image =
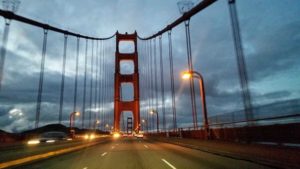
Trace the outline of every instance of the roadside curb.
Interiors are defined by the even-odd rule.
[[[45,159],[52,157],[58,156],[64,154],[76,151],[86,148],[102,143],[106,142],[109,140],[105,140],[103,141],[95,142],[86,144],[73,147],[66,148],[58,150],[52,151],[45,153],[40,154],[27,157],[21,158],[22,159],[13,160],[1,163],[0,164],[0,169],[2,169],[10,167],[14,167],[20,165],[26,164],[32,162]]]
[[[288,169],[299,168],[300,166],[295,164],[286,163],[282,163],[278,161],[271,160],[265,159],[261,159],[255,158],[245,155],[238,155],[228,152],[221,151],[217,151],[207,148],[189,144],[186,144],[179,142],[167,140],[155,139],[154,140],[167,143],[176,145],[184,147],[201,151],[212,154],[225,157],[231,158],[233,159],[246,161],[254,163],[259,164],[270,167],[278,169]]]

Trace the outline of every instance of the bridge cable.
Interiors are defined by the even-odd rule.
[[[159,47],[160,63],[160,71],[161,77],[160,75],[161,79],[161,99],[162,105],[163,121],[163,130],[166,131],[166,127],[165,112],[165,98],[164,83],[164,70],[163,65],[164,67],[163,63],[162,50],[162,37],[160,34],[159,39]]]
[[[3,75],[4,75],[3,71],[4,71],[5,62],[6,52],[8,37],[10,29],[10,27],[11,19],[5,19],[4,31],[2,41],[0,57],[1,57],[0,60],[0,92],[2,88]]]
[[[108,63],[107,65],[108,59],[107,54],[108,52],[109,44],[105,43],[107,44],[105,48],[104,49],[104,62],[105,60],[104,69],[105,69],[104,72],[104,105],[106,105],[108,101],[108,65],[107,67]],[[107,124],[108,117],[107,119],[107,116],[108,112],[106,112],[108,111],[104,112],[104,119]]]
[[[75,76],[74,91],[74,101],[73,108],[73,112],[76,112],[77,106],[77,99],[78,83],[78,73],[79,61],[79,57],[80,43],[80,39],[81,38],[77,37],[76,48],[76,66],[75,70],[76,68]]]
[[[46,29],[44,29],[44,35],[43,39],[42,54],[40,70],[39,83],[39,84],[37,100],[36,114],[35,121],[35,128],[38,128],[39,124],[40,114],[41,104],[43,88],[44,73],[45,59],[46,55],[47,41],[48,30]]]
[[[95,57],[95,61],[96,59],[95,64],[96,65],[95,68],[96,66],[95,71],[96,75],[95,82],[95,90],[94,94],[95,94],[94,102],[95,116],[95,120],[98,120],[99,116],[98,118],[98,108],[97,110],[98,104],[98,69],[99,65],[98,64],[99,58],[98,53],[99,55],[98,51],[99,53],[98,49],[99,51],[99,41],[97,40],[96,46]],[[98,127],[97,125],[95,128]]]
[[[148,96],[148,110],[146,110],[147,112],[146,111],[147,123],[150,125],[146,125],[148,126],[146,127],[151,129],[151,122],[149,120],[149,114],[151,107],[150,109],[151,105],[151,93],[148,92],[151,92],[151,80],[149,76],[150,76],[150,57],[149,52],[150,54],[149,49],[149,40],[148,40],[146,41],[145,42],[145,53],[146,51],[145,56],[147,61],[146,78],[147,82],[146,87],[147,85],[147,90],[145,91],[147,91],[146,95]]]
[[[172,30],[168,31],[168,35],[169,49],[169,54],[170,70],[171,87],[172,103],[173,120],[173,130],[177,130],[177,126],[176,111],[176,107],[175,94],[174,79],[174,75],[173,60],[172,43],[172,31],[170,31]]]
[[[187,20],[183,23],[185,23],[186,41],[187,52],[188,62],[188,67],[190,72],[194,71],[193,70],[193,63],[191,50],[191,46],[190,29],[190,20]],[[194,129],[197,129],[198,127],[197,112],[195,98],[195,89],[194,82],[193,78],[190,78],[190,94],[191,98],[192,110],[193,123]]]
[[[246,120],[249,121],[248,125],[252,125],[254,123],[253,120],[254,119],[253,114],[251,98],[248,82],[248,77],[246,64],[242,46],[242,40],[241,40],[239,24],[236,7],[235,4],[235,0],[228,0],[230,15],[231,19],[231,23],[235,48],[239,74],[241,88],[242,88],[243,101],[244,105]]]
[[[156,38],[154,38],[154,58],[155,74],[155,88],[156,104],[156,111],[158,111],[158,106],[159,108],[158,103],[158,80],[157,75],[158,77],[157,73],[158,69],[157,66],[158,68],[157,63],[157,49]],[[158,125],[157,128],[159,127]],[[157,118],[156,120],[158,120]]]
[[[104,122],[104,94],[103,96],[104,90],[104,72],[103,74],[104,70],[104,41],[102,41],[101,48],[102,48],[101,53],[101,118]],[[103,126],[102,127],[103,129]]]
[[[85,120],[86,99],[87,90],[86,92],[87,78],[87,59],[88,55],[87,57],[88,53],[88,39],[86,39],[85,57],[85,64],[84,77],[84,81],[83,96],[83,101],[82,116],[82,128],[86,127],[84,126]]]
[[[90,93],[89,97],[90,95],[89,104],[90,109],[89,114],[89,128],[92,129],[92,110],[93,94],[93,71],[94,59],[93,61],[94,57],[94,40],[92,40],[92,44],[91,57],[91,65],[90,72],[91,70],[90,85]]]
[[[63,56],[62,73],[61,79],[60,98],[59,115],[59,124],[61,124],[62,118],[63,104],[64,98],[64,94],[65,78],[65,71],[66,61],[67,49],[68,35],[65,34],[64,37],[64,41]]]

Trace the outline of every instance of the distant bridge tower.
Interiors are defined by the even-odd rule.
[[[134,129],[137,133],[139,131],[140,123],[140,116],[139,93],[139,82],[138,63],[137,40],[137,33],[131,34],[119,34],[117,31],[116,36],[116,50],[115,57],[116,55],[115,64],[115,77],[114,110],[114,131],[119,133],[120,129],[120,119],[121,113],[125,111],[129,111],[132,112],[133,116],[134,123],[133,124]],[[122,83],[132,83],[133,87],[134,97],[132,101],[123,101],[121,97],[121,89]],[[133,74],[121,74],[120,69],[120,65],[121,61],[125,61],[123,60],[132,61],[134,66],[134,70]],[[134,44],[134,52],[132,53],[120,53],[119,49],[119,45],[120,41],[132,41]]]

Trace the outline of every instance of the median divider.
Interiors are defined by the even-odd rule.
[[[104,141],[91,142],[86,144],[73,147],[65,148],[58,150],[52,151],[45,153],[40,154],[26,157],[20,159],[8,161],[6,162],[0,163],[0,169],[9,168],[7,167],[12,167],[25,164],[39,160],[45,159],[72,152],[89,147],[102,143],[106,142],[108,140],[104,140]]]

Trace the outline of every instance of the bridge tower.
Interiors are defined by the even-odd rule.
[[[114,131],[119,133],[120,129],[120,119],[121,113],[125,111],[129,111],[132,112],[133,116],[134,123],[133,124],[134,129],[137,133],[139,131],[140,119],[140,115],[139,92],[139,82],[138,63],[137,40],[137,34],[136,32],[132,34],[124,33],[126,34],[119,34],[117,31],[116,36],[116,50],[115,57],[116,55],[115,64],[115,73],[114,108]],[[132,101],[123,101],[121,97],[121,89],[122,83],[131,83],[133,86],[134,97]],[[133,74],[127,74],[125,75],[120,73],[120,65],[121,61],[125,61],[131,61],[133,62],[134,70]],[[134,43],[134,52],[132,53],[120,53],[119,48],[119,43],[122,41],[130,41]]]

